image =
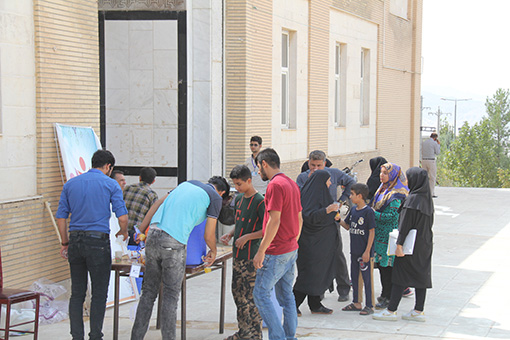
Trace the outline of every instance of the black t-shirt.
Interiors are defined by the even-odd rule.
[[[361,255],[365,252],[369,236],[369,230],[375,228],[375,214],[373,209],[367,205],[358,211],[356,205],[354,205],[345,219],[345,221],[350,227],[349,231],[350,235],[350,248],[351,254],[357,255]],[[370,256],[373,257],[374,251],[372,245]]]

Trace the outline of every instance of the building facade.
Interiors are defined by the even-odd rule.
[[[226,169],[241,162],[249,153],[247,142],[252,135],[262,135],[264,146],[275,148],[281,156],[284,170],[294,178],[298,175],[300,167],[310,151],[317,149],[324,150],[337,168],[343,168],[362,158],[366,160],[358,169],[361,180],[369,176],[368,159],[380,155],[405,168],[418,164],[420,107],[421,39],[422,2],[418,0],[369,0],[363,1],[319,0],[256,1],[226,0],[225,39]]]
[[[158,172],[155,188],[161,195],[185,179],[207,180],[211,175],[227,175],[232,167],[243,162],[249,154],[248,141],[253,134],[262,136],[265,147],[275,147],[282,159],[282,169],[295,179],[308,153],[315,149],[324,150],[337,168],[342,168],[361,158],[366,160],[359,169],[361,181],[368,177],[368,159],[379,154],[405,168],[418,164],[420,108],[421,0],[203,0],[18,0],[0,2],[0,158],[0,242],[5,284],[26,287],[42,276],[57,282],[69,278],[68,265],[59,255],[60,244],[51,217],[56,211],[64,179],[53,123],[93,127],[105,147],[115,154],[118,168],[126,170],[129,184],[137,181],[137,171],[144,166],[154,166]]]

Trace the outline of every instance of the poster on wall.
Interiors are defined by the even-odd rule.
[[[68,180],[88,171],[91,167],[91,160],[94,153],[102,147],[99,139],[91,127],[72,126],[55,123],[55,129],[57,136],[66,178]],[[120,303],[135,300],[138,292],[135,280],[129,277],[120,277]],[[115,240],[115,235],[120,229],[118,225],[118,221],[113,212],[110,221],[110,240],[112,247],[112,254],[115,254],[118,244]],[[111,291],[108,294],[107,306],[112,306],[114,297],[113,291],[114,283],[114,274],[112,271],[109,286]]]
[[[68,180],[83,173],[88,171],[91,167],[91,159],[94,152],[101,148],[101,144],[97,136],[91,127],[84,127],[64,125],[56,123],[55,127],[59,143],[62,160],[64,167],[66,178]]]

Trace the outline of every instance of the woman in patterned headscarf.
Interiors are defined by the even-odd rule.
[[[393,230],[398,228],[398,223],[399,215],[398,210],[402,201],[407,195],[409,191],[405,175],[397,164],[390,163],[386,163],[381,166],[380,178],[381,184],[375,194],[370,204],[375,211],[376,222],[374,248],[374,261],[380,272],[380,276],[382,288],[381,296],[378,299],[377,309],[383,309],[388,306],[391,294],[392,284],[392,269],[394,256],[387,256],[387,250],[389,237],[389,233]]]

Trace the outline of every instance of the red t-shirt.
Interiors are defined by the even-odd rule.
[[[302,210],[300,198],[300,192],[299,188],[295,182],[284,174],[280,173],[272,178],[267,187],[265,198],[265,204],[266,208],[264,217],[263,228],[263,232],[265,233],[270,211],[281,211],[280,225],[276,235],[272,242],[266,251],[266,254],[273,255],[281,255],[298,249],[298,243],[296,239],[299,233],[299,226],[298,213]]]

